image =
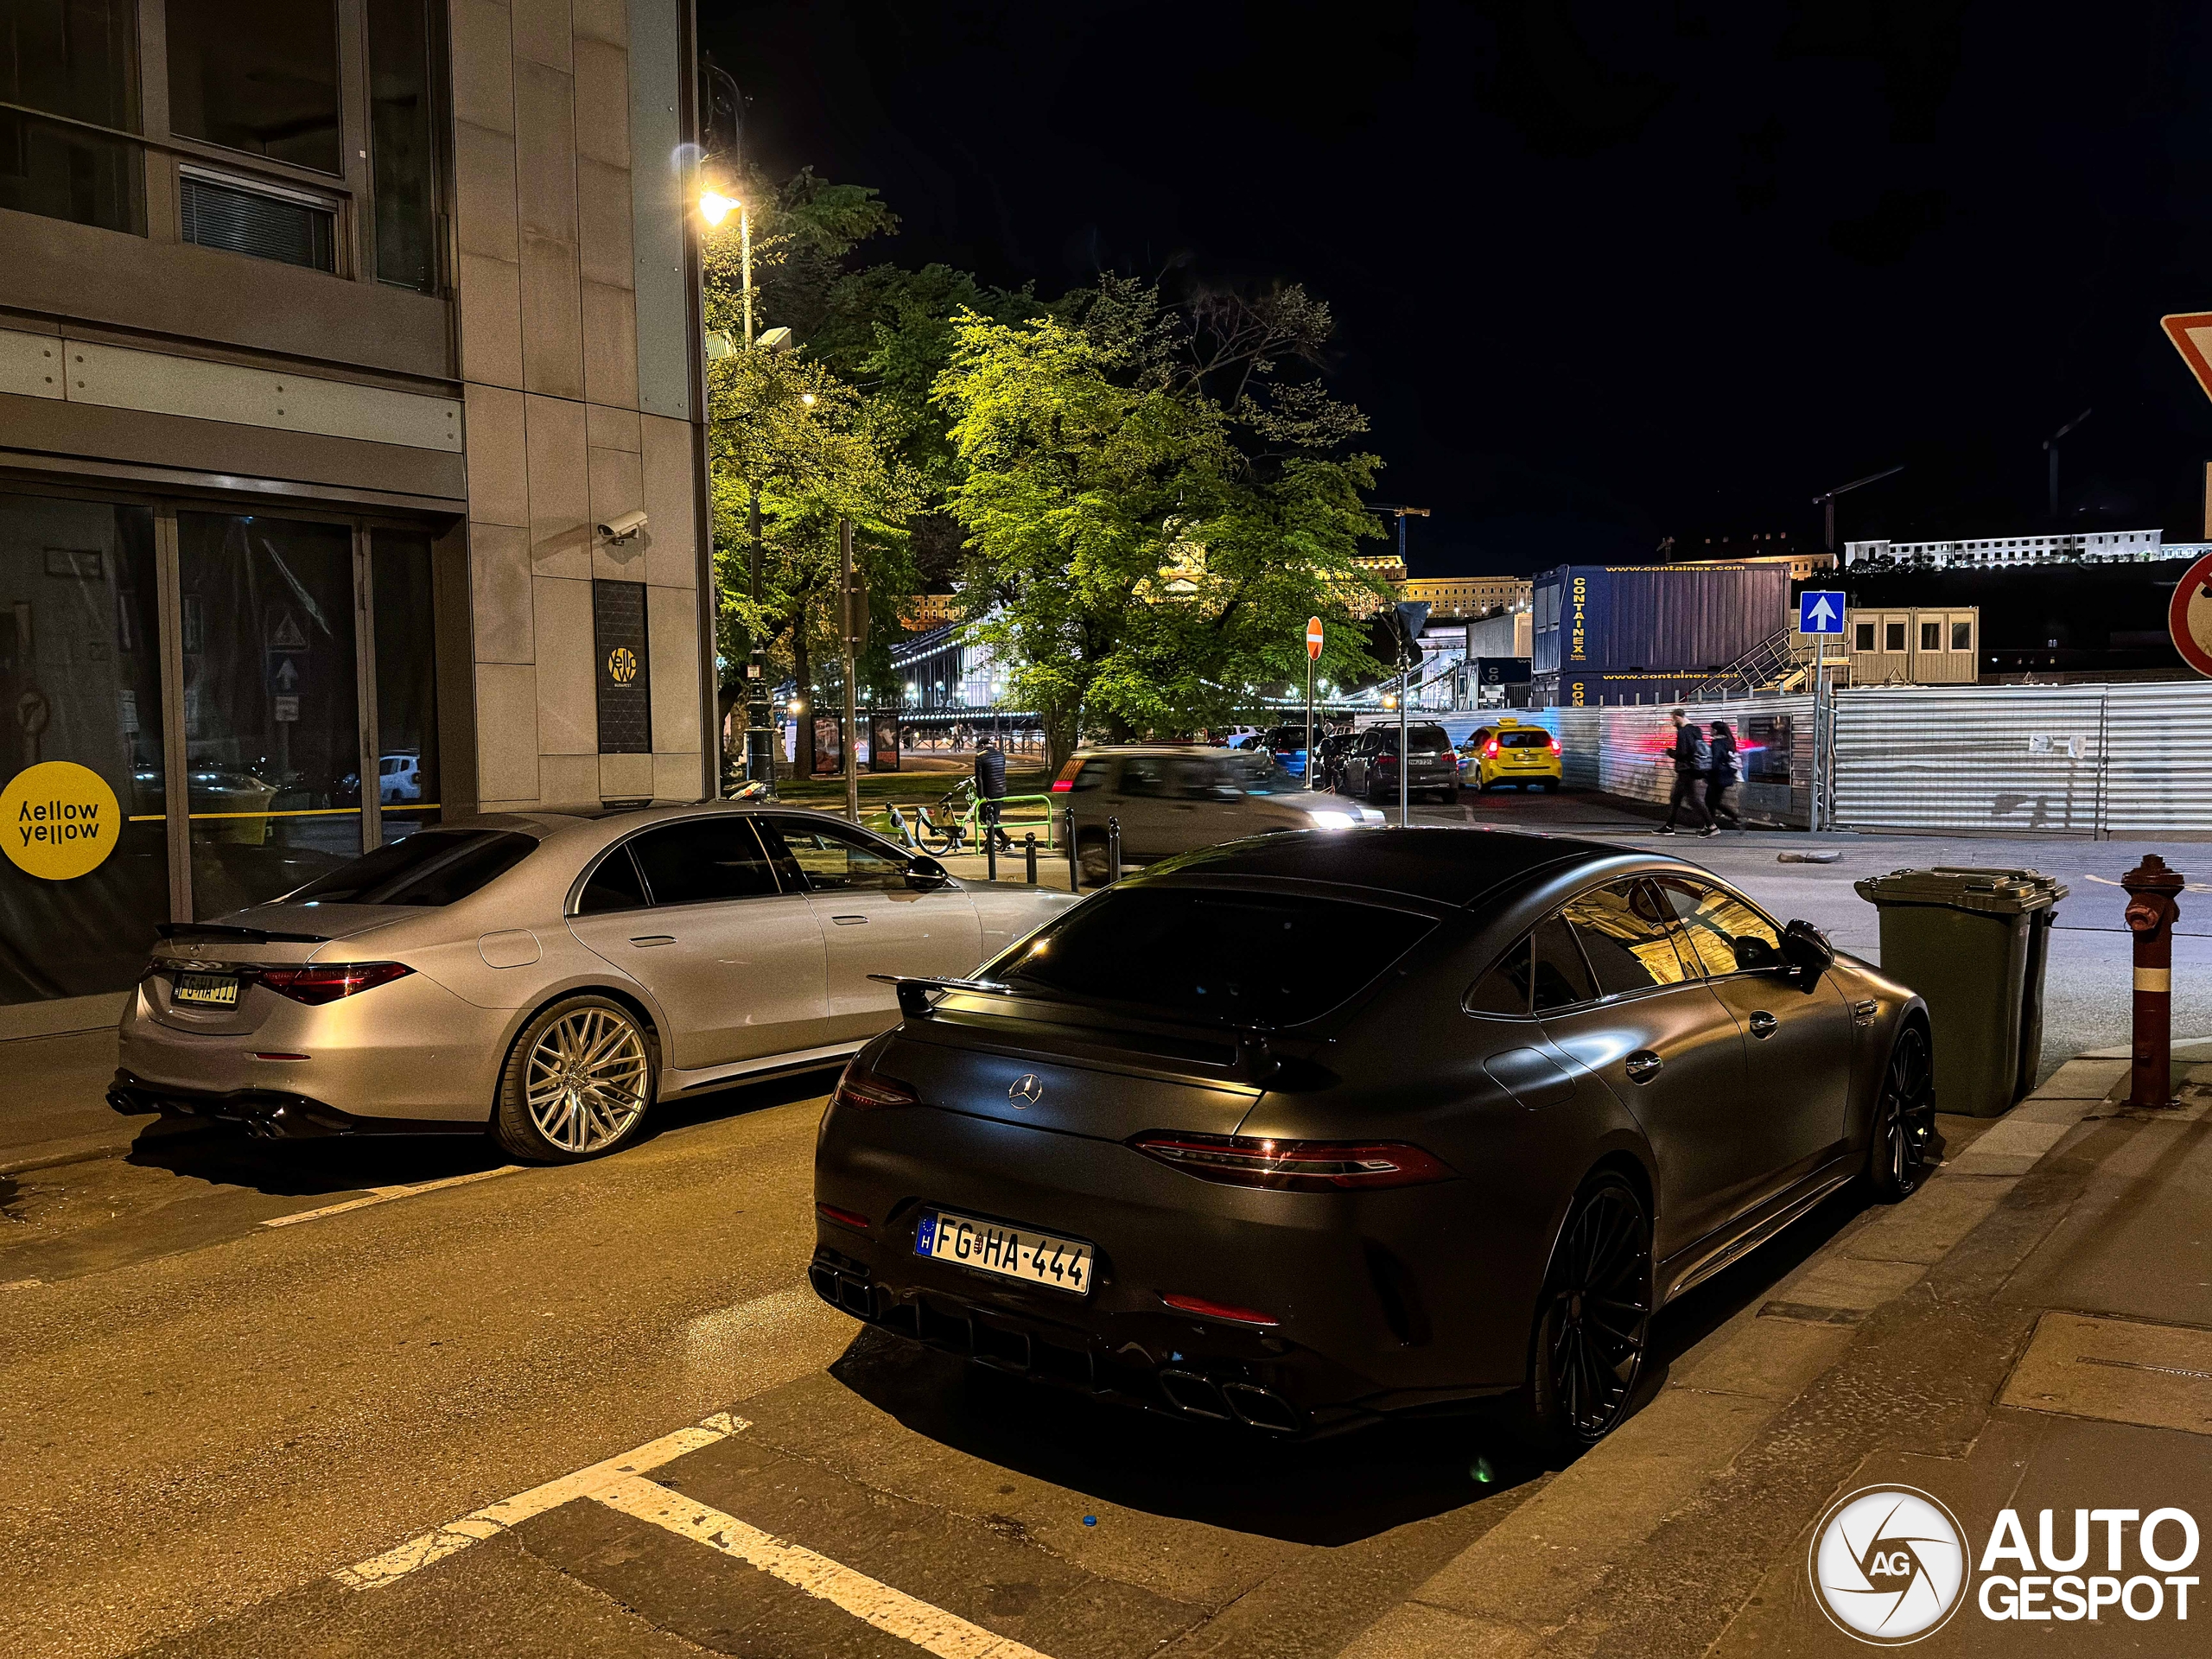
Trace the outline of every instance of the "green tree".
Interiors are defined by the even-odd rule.
[[[1321,672],[1344,681],[1373,671],[1351,602],[1381,588],[1353,562],[1359,539],[1382,533],[1360,501],[1380,463],[1346,445],[1364,426],[1357,410],[1330,398],[1319,377],[1328,312],[1296,289],[1249,301],[1224,296],[1177,311],[1146,285],[1109,277],[1056,306],[1058,315],[1010,323],[968,311],[956,320],[951,360],[935,384],[957,468],[947,503],[967,536],[963,589],[980,637],[1007,661],[1017,695],[1043,715],[1053,757],[1065,755],[1085,727],[1112,735],[1179,734],[1250,712],[1256,689],[1303,682],[1304,622],[1313,613],[1332,625]]]
[[[880,408],[820,363],[755,349],[715,363],[709,375],[710,459],[721,605],[717,631],[725,715],[739,693],[736,680],[753,639],[758,638],[779,665],[786,665],[810,709],[798,722],[800,775],[810,775],[814,757],[812,709],[822,659],[840,660],[836,608],[839,517],[854,521],[855,563],[868,591],[873,613],[887,622],[896,598],[912,592],[915,582],[905,524],[923,502],[919,480],[902,460]],[[876,626],[861,672],[880,686],[887,675],[887,626]],[[756,537],[763,565],[760,597],[752,598],[750,570]]]

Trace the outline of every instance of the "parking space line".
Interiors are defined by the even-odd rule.
[[[658,1467],[751,1427],[748,1421],[719,1412],[696,1426],[681,1429],[634,1449],[484,1508],[411,1539],[380,1554],[334,1571],[330,1576],[349,1589],[373,1589],[387,1584],[575,1498],[596,1496],[601,1489]]]
[[[1046,1659],[1035,1650],[880,1583],[801,1546],[790,1543],[651,1480],[633,1475],[608,1483],[589,1494],[596,1502],[741,1560],[821,1600],[827,1601],[883,1631],[944,1659]]]
[[[325,1218],[423,1192],[476,1182],[520,1171],[524,1166],[506,1166],[426,1182],[390,1185],[369,1189],[365,1196],[315,1209],[269,1218],[259,1224],[265,1228],[276,1228]]]

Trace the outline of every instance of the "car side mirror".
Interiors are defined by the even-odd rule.
[[[917,855],[906,865],[906,876],[909,886],[917,889],[926,890],[941,887],[950,881],[950,873],[934,858],[925,855]]]
[[[1832,965],[1835,956],[1832,944],[1821,930],[1801,919],[1791,921],[1785,929],[1782,942],[1782,955],[1792,968],[1809,982],[1817,981]]]

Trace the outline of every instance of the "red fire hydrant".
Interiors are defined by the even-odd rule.
[[[2183,887],[2183,877],[2155,855],[2146,855],[2139,865],[2122,877],[2121,885],[2130,896],[2124,918],[2133,935],[2133,1012],[2131,1107],[2162,1108],[2172,1104],[2171,1039],[2171,976],[2172,930],[2178,915],[2175,897]]]

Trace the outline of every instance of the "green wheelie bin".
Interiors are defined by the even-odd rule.
[[[1918,992],[1928,1006],[1932,1028],[1936,1103],[1942,1111],[1980,1116],[2000,1116],[2032,1088],[2042,1047],[2043,1004],[2049,932],[2067,887],[2033,870],[1936,867],[1858,880],[1854,890],[1878,909],[1881,970]]]

